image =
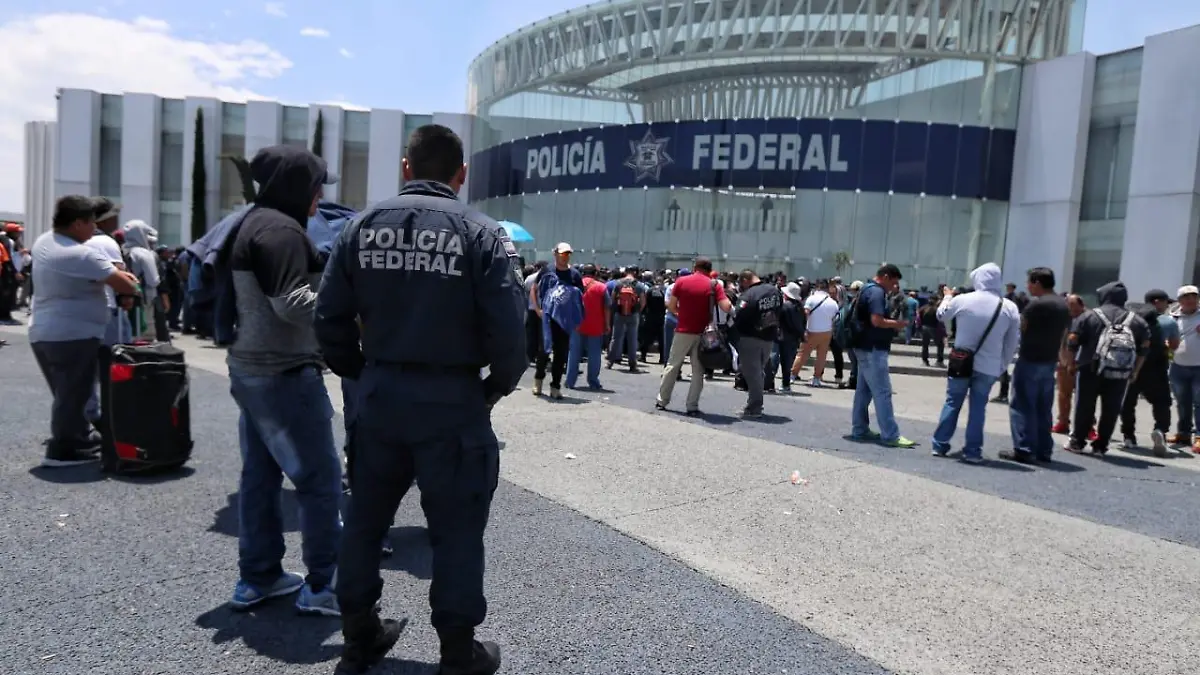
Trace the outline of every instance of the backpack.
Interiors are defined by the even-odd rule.
[[[624,279],[619,282],[614,295],[613,302],[614,309],[622,316],[628,316],[638,312],[639,298],[635,280]]]
[[[835,325],[834,336],[840,346],[844,349],[857,347],[864,332],[858,304],[865,287],[840,309],[835,319]]]
[[[665,312],[665,293],[662,285],[656,284],[651,287],[647,294],[647,301],[646,308],[649,312],[661,314]]]
[[[1104,326],[1100,336],[1096,351],[1096,362],[1098,366],[1098,374],[1105,379],[1128,380],[1132,375],[1137,359],[1136,341],[1131,326],[1136,316],[1133,312],[1127,311],[1124,317],[1117,323],[1111,322],[1099,307],[1094,312],[1100,319]]]

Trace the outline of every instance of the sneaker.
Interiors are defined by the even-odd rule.
[[[1069,424],[1063,422],[1059,422],[1054,425],[1051,430],[1053,434],[1069,434]]]
[[[1171,446],[1178,447],[1186,447],[1192,445],[1192,439],[1191,435],[1177,434],[1171,436],[1167,439],[1167,443]]]
[[[543,391],[543,385],[544,381],[535,379],[533,386],[531,390],[533,396],[541,396]]]
[[[1123,441],[1123,445],[1124,449],[1129,450],[1133,450],[1138,448],[1138,444],[1136,438],[1131,436],[1126,436]]]
[[[877,431],[869,430],[861,435],[850,435],[849,439],[856,442],[876,442],[880,440],[881,436]]]
[[[462,660],[451,661],[447,659],[444,651],[439,670],[439,675],[493,675],[499,670],[501,663],[501,654],[499,646],[492,642],[482,641],[473,641],[470,661]]]
[[[823,386],[822,380],[814,376],[809,383],[810,387],[819,388]]]
[[[966,464],[973,465],[982,465],[987,461],[981,456],[969,456],[965,455],[960,458],[961,462]]]
[[[1168,453],[1165,434],[1157,429],[1151,432],[1152,450],[1155,457],[1166,457]]]
[[[563,395],[561,391],[561,388],[552,386],[550,389],[550,398],[554,400],[563,400]]]
[[[1197,439],[1192,446],[1192,450],[1194,454],[1200,454],[1200,439]]]
[[[900,435],[900,437],[892,441],[884,441],[882,445],[895,448],[910,448],[915,447],[917,443]]]
[[[745,419],[761,419],[764,415],[762,411],[755,411],[743,410],[741,413],[741,417]]]
[[[1088,442],[1094,442],[1098,439],[1098,435],[1094,428],[1089,433],[1087,437]]]
[[[296,603],[297,612],[301,614],[334,617],[340,617],[341,614],[337,597],[332,587],[327,586],[320,591],[314,591],[310,585],[304,583]]]
[[[238,580],[230,605],[236,611],[245,611],[271,598],[289,595],[298,591],[305,586],[304,577],[298,574],[285,572],[281,577],[269,586],[260,588],[243,580]]]
[[[390,558],[394,553],[394,547],[389,537],[385,535],[381,544],[381,553],[383,557]]]
[[[41,463],[43,468],[64,468],[97,462],[101,459],[98,454],[99,448],[91,448],[69,447],[65,448],[48,446],[47,450]]]
[[[1082,445],[1077,444],[1072,440],[1068,440],[1063,444],[1063,449],[1069,452],[1076,454],[1080,454],[1084,451]]]

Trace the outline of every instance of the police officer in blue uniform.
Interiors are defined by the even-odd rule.
[[[362,673],[382,659],[399,638],[401,623],[379,619],[381,542],[412,479],[418,484],[432,548],[431,621],[441,640],[440,675],[490,675],[500,668],[500,652],[495,643],[475,641],[475,629],[485,618],[483,538],[499,471],[499,445],[489,418],[493,404],[513,391],[528,364],[525,351],[525,300],[515,247],[499,224],[455,198],[466,176],[462,141],[447,127],[427,124],[412,132],[402,167],[406,184],[399,195],[369,208],[342,231],[334,245],[318,296],[314,328],[327,364],[337,375],[357,380],[359,405],[351,483],[352,492],[340,550],[337,592],[342,612],[345,647],[337,673]]]

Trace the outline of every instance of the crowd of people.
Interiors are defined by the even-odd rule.
[[[833,355],[834,386],[855,390],[850,438],[904,448],[917,444],[901,434],[892,408],[889,357],[893,343],[920,340],[923,363],[947,370],[946,400],[931,442],[934,456],[947,457],[963,406],[969,413],[960,459],[968,463],[983,463],[984,415],[989,400],[1010,405],[1012,447],[998,452],[1000,458],[1023,463],[1052,462],[1054,433],[1068,435],[1064,450],[1105,454],[1119,418],[1124,447],[1137,449],[1136,408],[1139,397],[1147,399],[1154,412],[1149,448],[1159,457],[1173,449],[1191,449],[1200,395],[1200,344],[1188,342],[1197,339],[1196,292],[1191,285],[1179,289],[1176,300],[1160,289],[1146,294],[1144,303],[1129,303],[1125,287],[1118,281],[1098,289],[1100,306],[1089,310],[1078,295],[1057,293],[1052,269],[1029,270],[1025,291],[1001,282],[1001,268],[990,262],[971,272],[971,286],[905,291],[899,267],[885,263],[871,280],[843,285],[841,278],[789,280],[785,273],[717,272],[707,258],[697,258],[691,268],[645,271],[633,266],[613,269],[572,262],[573,248],[564,241],[553,249],[553,261],[525,266],[527,346],[535,372],[532,394],[561,400],[563,387],[575,388],[581,374],[588,388],[600,390],[602,366],[639,370],[655,356],[663,367],[655,407],[666,411],[690,361],[691,378],[683,413],[699,417],[703,385],[719,372],[735,377],[735,388],[748,393],[742,416],[750,420],[763,416],[764,393],[787,392],[811,363],[810,387],[823,387],[828,356]],[[1172,392],[1180,410],[1175,434],[1170,434]],[[873,404],[878,430],[870,428],[868,412]]]
[[[905,293],[899,267],[885,263],[866,282],[762,276],[750,269],[722,274],[703,256],[679,270],[608,269],[573,262],[572,246],[559,242],[550,263],[525,266],[503,228],[455,198],[466,177],[461,139],[444,127],[426,124],[408,139],[402,192],[356,216],[326,252],[318,248],[305,228],[334,177],[322,159],[302,148],[275,146],[258,151],[250,166],[257,188],[255,202],[239,214],[236,228],[211,231],[214,268],[194,247],[183,257],[158,247],[154,229],[136,219],[118,227],[120,208],[110,200],[67,195],[57,201],[51,229],[30,247],[32,294],[29,342],[54,399],[44,466],[71,466],[97,460],[97,371],[104,349],[140,338],[168,339],[181,320],[220,342],[226,319],[237,327],[227,353],[231,393],[240,411],[239,573],[230,604],[241,611],[293,593],[300,613],[342,617],[345,646],[338,673],[364,673],[397,643],[402,624],[381,618],[379,561],[390,549],[386,536],[401,499],[413,484],[419,485],[433,550],[432,621],[441,641],[441,672],[447,675],[492,675],[500,665],[499,647],[474,639],[488,609],[483,592],[483,535],[499,473],[499,445],[490,422],[493,408],[533,365],[533,395],[562,400],[564,386],[600,389],[603,367],[640,370],[654,353],[662,369],[654,407],[667,411],[687,363],[691,377],[682,412],[697,417],[705,382],[723,372],[747,395],[743,418],[762,418],[767,392],[789,390],[797,381],[823,388],[827,357],[834,356],[834,385],[854,390],[850,438],[903,449],[917,444],[902,435],[893,410],[889,358],[893,343],[921,338],[926,363],[932,345],[947,376],[945,404],[931,442],[934,456],[949,456],[963,406],[969,410],[961,460],[983,463],[984,414],[995,383],[1010,406],[1011,444],[999,456],[1022,464],[1053,461],[1053,432],[1070,431],[1065,450],[1105,454],[1119,418],[1126,446],[1137,447],[1135,408],[1139,395],[1153,405],[1152,450],[1191,447],[1200,411],[1200,290],[1188,284],[1172,297],[1157,289],[1132,306],[1120,281],[1100,288],[1098,308],[1057,292],[1052,269],[1029,270],[1026,297],[1002,286],[1000,267],[990,262],[970,272],[972,286]],[[307,576],[285,571],[280,494],[285,476],[297,487]],[[347,468],[335,446],[326,371],[342,378]],[[202,314],[194,280],[202,273],[225,280],[232,316],[222,319],[219,299]],[[1180,412],[1175,434],[1169,438],[1172,389]]]

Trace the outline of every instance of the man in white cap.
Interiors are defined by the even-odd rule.
[[[550,365],[551,380],[550,397],[557,400],[562,398],[561,381],[566,368],[569,355],[570,336],[575,327],[568,330],[552,319],[549,324],[551,341],[537,355],[533,391],[534,397],[542,394],[547,365]],[[555,286],[562,284],[576,287],[582,295],[583,289],[582,275],[570,265],[573,249],[569,243],[561,242],[553,248],[554,265],[544,267],[530,291],[530,299],[539,317],[543,319],[546,308],[544,301]]]
[[[1176,295],[1178,308],[1170,314],[1177,324],[1179,335],[1178,346],[1175,350],[1169,370],[1169,379],[1175,395],[1178,417],[1177,434],[1170,439],[1172,445],[1185,447],[1191,445],[1193,452],[1200,454],[1200,440],[1194,439],[1193,434],[1200,426],[1200,310],[1200,288],[1194,285],[1186,285],[1179,288]]]

